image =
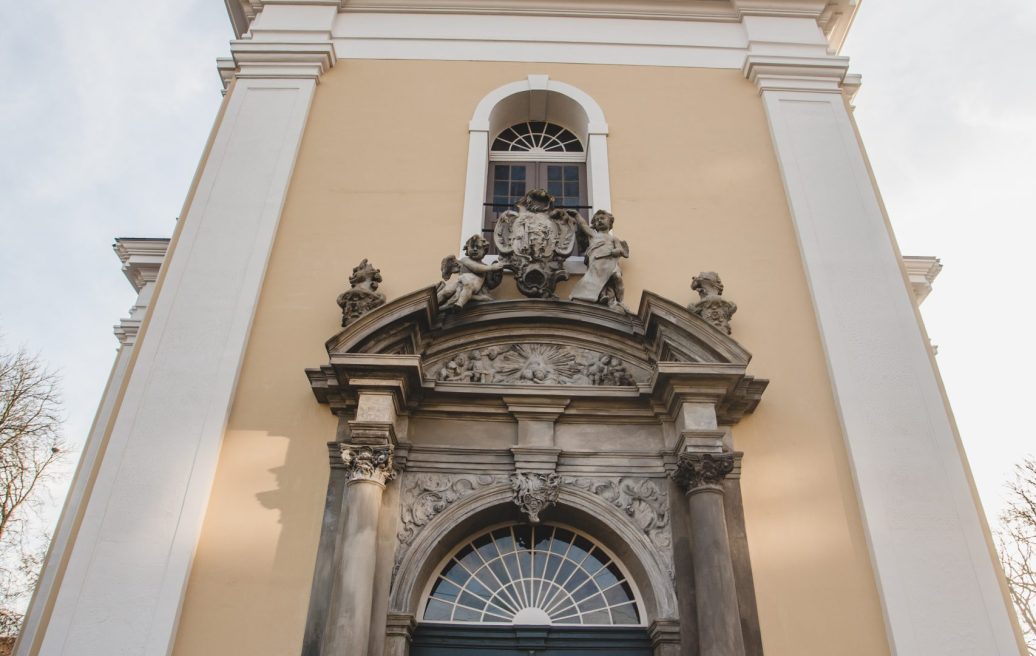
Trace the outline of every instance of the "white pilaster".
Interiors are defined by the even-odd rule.
[[[123,239],[116,239],[114,249],[122,263],[123,272],[138,294],[128,318],[123,319],[114,329],[120,346],[90,431],[84,444],[80,459],[55,530],[14,651],[15,656],[28,656],[37,648],[45,627],[49,604],[62,577],[74,534],[90,489],[106,447],[106,431],[132,358],[132,350],[142,321],[149,305],[163,260],[169,243],[169,239]]]
[[[141,339],[121,404],[115,410],[107,448],[83,515],[39,653],[83,656],[138,655],[166,656],[172,647],[180,610],[215,471],[222,438],[270,252],[319,74],[334,63],[333,50],[317,30],[277,29],[268,21],[265,26],[278,40],[237,40],[231,47],[239,71],[174,250],[170,255],[146,332]]]
[[[847,65],[845,58],[762,57],[749,55],[743,71],[761,90],[814,304],[857,489],[893,653],[903,656],[1019,655],[1019,648],[984,533],[984,524],[971,489],[952,420],[946,407],[885,219],[839,87]]]

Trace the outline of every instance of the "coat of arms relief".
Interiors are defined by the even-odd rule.
[[[564,268],[564,261],[574,252],[580,218],[575,210],[555,208],[553,197],[543,190],[533,190],[516,203],[517,211],[509,210],[500,216],[494,229],[493,238],[500,256],[498,261],[504,269],[512,272],[519,290],[526,296],[537,298],[556,298],[555,290],[557,283],[568,278],[568,273]]]

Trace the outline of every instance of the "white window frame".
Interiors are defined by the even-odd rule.
[[[585,150],[588,204],[592,206],[592,212],[601,209],[611,210],[611,200],[607,142],[608,128],[602,108],[589,94],[569,84],[549,79],[548,75],[529,75],[527,79],[506,84],[490,92],[478,103],[469,125],[469,146],[461,233],[458,242],[460,248],[472,234],[481,234],[488,177],[490,135],[495,135],[520,120],[546,120],[570,128],[582,140]],[[565,267],[574,270],[582,266],[581,258],[572,258]],[[515,115],[515,107],[522,107],[524,115]],[[555,112],[565,115],[556,117],[547,112]],[[564,101],[551,103],[552,98]]]

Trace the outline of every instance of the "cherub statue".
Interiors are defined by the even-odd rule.
[[[614,216],[607,211],[599,210],[593,216],[589,224],[579,215],[575,216],[580,231],[588,241],[585,251],[587,270],[570,295],[570,299],[603,304],[618,312],[629,312],[623,304],[624,289],[619,264],[620,258],[629,258],[629,248],[627,242],[620,240],[610,233],[614,223]]]
[[[722,297],[724,286],[717,272],[702,272],[692,279],[691,289],[698,292],[701,300],[689,304],[687,308],[727,334],[731,334],[730,322],[733,315],[737,310],[737,304]]]
[[[465,257],[459,259],[451,254],[442,260],[441,268],[443,281],[437,285],[437,296],[440,309],[463,308],[470,300],[479,301],[488,301],[493,300],[488,291],[500,283],[503,275],[498,273],[503,267],[502,263],[484,264],[482,261],[488,251],[488,242],[480,235],[473,235],[464,245]]]
[[[385,303],[386,299],[385,295],[377,290],[382,278],[379,270],[369,263],[367,259],[363,259],[352,271],[349,280],[351,288],[338,296],[337,303],[342,310],[342,327],[346,326],[351,322]]]

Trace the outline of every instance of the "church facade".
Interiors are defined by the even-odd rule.
[[[118,240],[115,249],[141,298],[118,330],[122,345],[16,651],[20,654],[399,656],[600,654],[629,656],[1018,655],[1024,650],[917,306],[938,270],[937,261],[901,258],[853,121],[851,100],[860,83],[839,51],[857,6],[848,0],[541,0],[226,0],[237,37],[219,67],[226,95],[172,240]]]

